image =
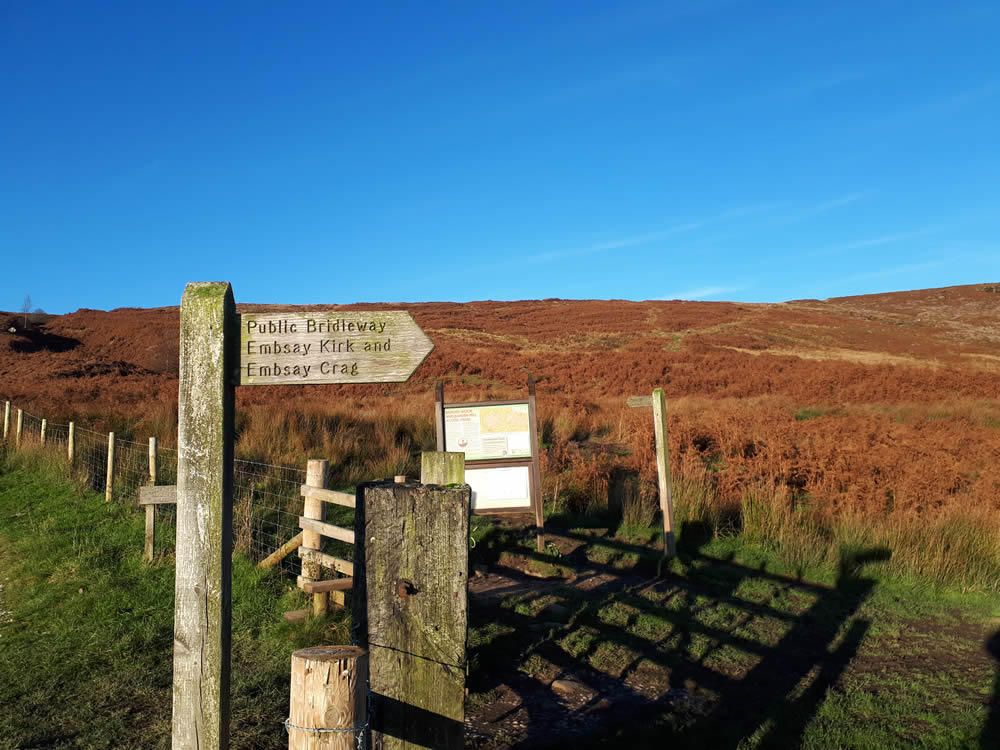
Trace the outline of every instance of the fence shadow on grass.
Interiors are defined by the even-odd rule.
[[[986,650],[997,662],[996,670],[997,670],[992,699],[989,709],[988,719],[981,735],[981,747],[985,750],[994,750],[1000,746],[1000,629],[985,643]]]
[[[470,647],[472,697],[468,737],[472,744],[495,745],[497,735],[514,748],[573,746],[578,749],[601,746],[612,737],[639,747],[669,739],[671,747],[735,747],[741,739],[753,736],[763,746],[797,746],[806,727],[827,693],[854,657],[871,624],[856,614],[875,584],[860,573],[865,563],[888,559],[888,549],[861,550],[843,554],[835,586],[823,586],[706,556],[697,545],[680,551],[686,575],[654,578],[657,557],[646,547],[574,531],[547,531],[547,538],[568,553],[557,561],[577,575],[573,583],[533,581],[514,569],[503,570],[504,554],[498,555],[491,569],[508,575],[514,582],[472,599],[472,623],[499,634],[490,640],[477,635]],[[639,556],[638,572],[621,570],[621,562]],[[518,550],[541,563],[553,564],[553,556]],[[545,608],[532,612],[532,601],[540,602]],[[567,623],[547,622],[561,614]],[[697,538],[696,528],[682,538]]]

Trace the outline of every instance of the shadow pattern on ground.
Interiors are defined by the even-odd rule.
[[[558,561],[578,574],[571,583],[532,580],[518,571],[495,564],[490,569],[502,574],[503,585],[471,597],[472,619],[498,631],[497,637],[470,647],[470,688],[478,697],[467,710],[466,745],[481,748],[600,747],[613,738],[640,747],[669,737],[670,747],[733,747],[752,735],[761,747],[796,747],[812,716],[855,655],[871,623],[855,616],[875,584],[859,574],[865,562],[888,559],[888,549],[869,549],[843,557],[835,587],[819,585],[704,556],[698,548],[681,550],[688,574],[655,578],[615,567],[621,556],[649,556],[649,548],[605,538],[598,543],[609,559],[597,562],[585,551],[594,538],[583,532],[547,532],[547,539],[561,549],[572,550]],[[499,606],[502,598],[524,594],[522,606]],[[512,673],[513,664],[530,664],[529,671]],[[538,613],[529,610],[532,599],[544,605]]]

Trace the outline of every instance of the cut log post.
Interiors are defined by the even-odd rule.
[[[676,555],[676,541],[675,537],[669,459],[668,450],[667,417],[664,390],[657,388],[652,392],[652,403],[654,415],[654,427],[660,506],[663,519],[664,537],[664,557],[671,558]]]
[[[465,452],[448,452],[442,451],[432,452],[426,451],[421,453],[421,484],[444,485],[465,484]],[[404,476],[401,483],[405,483],[406,479]]]
[[[46,442],[47,432],[47,419],[43,417],[41,421],[40,436],[40,443],[44,446]]]
[[[115,432],[109,432],[108,441],[106,476],[106,502],[111,502],[113,495],[114,466],[115,460]]]
[[[307,467],[306,485],[325,490],[328,461],[321,459],[308,460]],[[304,497],[303,517],[323,522],[324,518],[323,502],[319,499]],[[302,575],[305,580],[318,581],[322,579],[322,567],[317,560],[310,558],[302,558]],[[325,616],[329,610],[330,592],[315,592],[313,596],[313,616]],[[322,535],[316,531],[303,529],[302,536],[302,547],[322,551]],[[339,591],[341,602],[343,602],[343,594]]]
[[[177,509],[172,724],[172,750],[223,750],[229,746],[230,692],[232,508],[234,392],[232,380],[239,364],[239,331],[232,291],[228,282],[188,283],[181,302],[178,430]]]
[[[445,487],[387,481],[360,485],[355,520],[355,545],[354,618],[360,645],[369,647],[373,746],[391,750],[398,748],[432,748],[446,750],[463,748],[467,618],[468,544],[471,491],[468,486]]]
[[[68,427],[67,454],[68,460],[71,466],[75,464],[75,423],[71,420]]]
[[[19,449],[23,428],[23,410],[18,407],[17,412],[16,426],[15,433],[15,447]]]
[[[297,650],[291,656],[290,710],[287,725],[289,750],[354,750],[364,745],[358,740],[366,731],[367,715],[368,654],[365,649],[354,646],[323,646]]]
[[[6,442],[9,433],[10,423],[11,402],[8,399],[5,403],[3,429],[3,438]]]

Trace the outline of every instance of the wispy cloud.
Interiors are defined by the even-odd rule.
[[[711,286],[704,286],[683,291],[671,293],[658,298],[662,300],[702,300],[736,292],[744,289],[747,287]]]
[[[776,225],[783,225],[797,222],[812,218],[822,214],[851,204],[861,200],[867,197],[869,193],[861,192],[856,192],[847,195],[806,207],[776,221]]]
[[[852,282],[885,278],[889,277],[921,272],[954,264],[953,258],[947,260],[931,261],[920,263],[910,264],[906,264],[864,273],[851,276],[841,279],[842,282]]]
[[[653,232],[620,238],[606,242],[584,247],[543,252],[523,258],[524,262],[533,263],[546,262],[584,256],[607,251],[649,244],[676,234],[695,230],[703,225],[696,222],[676,226]]]

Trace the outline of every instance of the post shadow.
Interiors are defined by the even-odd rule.
[[[1000,745],[1000,630],[997,630],[985,644],[985,649],[998,663],[992,699],[990,703],[988,717],[981,736],[981,750],[996,750]]]

